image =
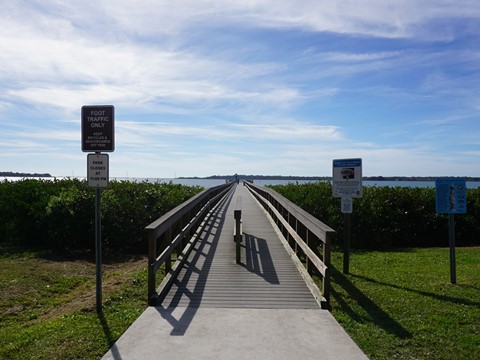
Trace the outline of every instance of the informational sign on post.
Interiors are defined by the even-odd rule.
[[[82,152],[113,152],[115,147],[114,134],[114,106],[110,105],[96,105],[94,106],[84,106],[81,108],[82,138]]]
[[[345,214],[351,214],[353,211],[353,202],[352,198],[341,197],[341,212]]]
[[[333,165],[332,188],[334,197],[357,198],[362,197],[362,159],[357,158],[355,159],[341,159],[333,160]]]
[[[436,209],[437,213],[441,213],[448,214],[449,226],[450,269],[450,277],[452,285],[456,283],[456,269],[455,246],[455,220],[454,218],[455,214],[462,214],[466,213],[466,205],[467,201],[466,196],[466,180],[461,178],[441,178],[436,180]]]
[[[81,111],[81,143],[83,152],[95,152],[87,155],[87,180],[88,186],[95,188],[95,241],[96,263],[96,305],[97,313],[102,313],[102,281],[101,238],[101,189],[108,187],[109,175],[109,159],[107,154],[103,154],[100,152],[113,152],[115,148],[114,133],[114,107],[111,105],[96,105],[92,106],[82,106]]]
[[[107,188],[109,180],[109,158],[108,154],[94,153],[96,154],[88,154],[87,159],[87,182],[89,187],[98,188]]]
[[[455,214],[462,214],[466,213],[466,180],[457,178],[441,178],[436,180],[436,213]]]
[[[362,196],[362,158],[354,158],[352,159],[337,159],[333,160],[332,191],[334,197],[341,197],[341,211],[344,215],[344,239],[343,274],[349,274],[349,256],[350,248],[351,226],[351,215],[353,211],[353,198],[358,198]]]

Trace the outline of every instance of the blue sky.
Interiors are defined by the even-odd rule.
[[[81,151],[80,109],[84,105],[115,105],[115,151],[110,154],[110,177],[147,177],[202,176],[237,173],[272,175],[328,176],[332,174],[332,158],[363,158],[363,174],[367,176],[480,176],[480,2],[476,0],[365,0],[361,1],[285,0],[212,1],[208,0],[162,1],[158,0],[36,1],[11,0],[3,4],[0,18],[0,171],[48,172],[56,176],[86,176],[87,154]]]

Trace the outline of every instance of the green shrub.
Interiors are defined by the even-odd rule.
[[[50,197],[58,192],[59,183],[55,181],[37,180],[26,179],[21,181],[14,182],[4,181],[0,183],[0,241],[4,242],[7,241],[12,244],[17,245],[34,245],[42,241],[46,234],[46,209]]]
[[[200,187],[188,187],[171,183],[160,183],[154,184],[146,182],[137,183],[125,181],[120,182],[112,182],[108,188],[102,192],[102,213],[103,243],[105,247],[113,251],[120,249],[125,249],[131,252],[146,253],[147,249],[144,239],[144,227],[167,212],[190,198],[200,191]]]
[[[32,246],[48,249],[74,250],[81,249],[94,249],[94,220],[95,191],[88,187],[86,181],[75,179],[53,180],[38,180],[28,179],[14,182],[5,181],[0,183],[0,242],[18,246]],[[143,236],[144,227],[154,220],[202,190],[200,187],[190,187],[168,183],[151,184],[146,182],[138,183],[123,181],[112,181],[107,189],[101,191],[102,241],[105,251],[125,251],[146,253],[146,246]]]
[[[435,188],[377,187],[364,187],[363,197],[353,201],[351,246],[359,248],[423,247],[448,245],[448,216],[436,213],[435,204]],[[337,244],[343,240],[344,220],[340,210],[340,199],[333,197],[330,182],[316,182],[318,183],[280,185],[271,187],[278,192],[337,231]],[[455,216],[456,224],[456,245],[476,245],[480,244],[478,236],[480,232],[480,189],[467,189],[467,214]]]
[[[48,204],[45,210],[46,214],[46,237],[41,245],[50,248],[63,249],[67,250],[74,249],[94,249],[94,194],[84,181],[74,180],[60,180],[59,193],[50,197]]]

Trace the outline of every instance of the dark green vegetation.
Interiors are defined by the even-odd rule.
[[[435,188],[372,187],[364,187],[363,197],[353,201],[352,227],[352,247],[357,248],[384,249],[412,247],[448,246],[448,216],[441,214],[436,214],[435,205]],[[303,184],[293,184],[270,187],[293,202],[337,231],[337,244],[341,243],[344,224],[343,215],[340,211],[340,199],[332,197],[331,183],[323,182]],[[458,246],[480,245],[480,189],[467,189],[467,214],[455,216],[456,224],[456,242]]]
[[[5,181],[0,183],[0,243],[6,243],[13,246],[21,246],[36,247],[40,249],[57,249],[73,251],[88,249],[94,249],[94,191],[88,187],[86,182],[74,179],[60,180],[38,180],[28,179],[14,182]],[[168,183],[155,184],[144,182],[138,183],[123,181],[113,181],[106,190],[102,190],[102,229],[103,247],[106,253],[112,252],[147,253],[143,229],[149,223],[201,191],[201,187],[190,187]]]
[[[449,283],[449,257],[448,248],[407,249],[385,252],[356,252],[351,255],[350,275],[342,275],[342,257],[340,253],[334,253],[332,259],[334,267],[332,273],[332,313],[342,326],[369,357],[376,359],[480,359],[480,274],[479,269],[480,247],[457,248],[457,286]]]

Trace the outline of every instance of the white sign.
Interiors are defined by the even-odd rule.
[[[333,160],[333,173],[332,180],[333,178],[332,188],[334,197],[357,198],[362,197],[362,159],[358,158],[356,159],[341,159]]]
[[[353,202],[352,198],[341,197],[341,212],[345,214],[351,214],[353,210]]]
[[[109,161],[108,154],[88,154],[87,159],[88,168],[87,169],[87,181],[89,187],[100,188],[107,188],[109,179]]]

